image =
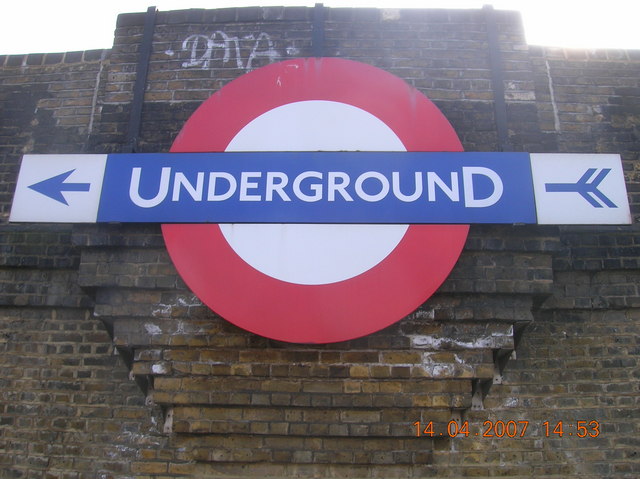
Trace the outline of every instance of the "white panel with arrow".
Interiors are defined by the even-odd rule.
[[[535,154],[530,154],[537,214],[539,224],[631,224],[631,217],[621,160],[619,154]]]
[[[10,220],[17,222],[32,222],[79,223],[96,221],[106,163],[108,155],[24,155],[16,189]]]

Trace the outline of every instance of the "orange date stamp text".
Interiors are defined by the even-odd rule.
[[[601,433],[601,422],[594,420],[558,421],[546,421],[533,425],[527,420],[511,420],[507,421],[497,420],[487,420],[478,428],[473,428],[468,421],[462,421],[450,420],[444,431],[438,432],[433,421],[422,422],[418,421],[413,423],[416,437],[451,437],[512,438],[534,436],[543,436],[549,438],[562,438],[567,437],[590,438],[598,437]]]

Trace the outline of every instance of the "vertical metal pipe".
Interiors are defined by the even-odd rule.
[[[495,118],[498,140],[498,146],[500,151],[509,151],[512,149],[509,139],[507,121],[507,113],[505,97],[504,80],[504,75],[497,28],[494,8],[490,5],[483,6],[487,31],[489,55],[489,62],[491,73],[491,78],[494,100]]]
[[[142,41],[140,45],[131,108],[128,128],[127,141],[124,147],[124,152],[136,152],[138,144],[139,135],[141,127],[142,112],[147,76],[152,48],[153,35],[157,10],[155,6],[148,7],[145,17]]]
[[[321,57],[325,56],[325,11],[323,3],[316,3],[314,9],[313,16],[312,39],[312,57]]]

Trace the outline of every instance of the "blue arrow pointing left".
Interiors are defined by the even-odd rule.
[[[61,174],[34,184],[29,186],[33,190],[68,206],[66,199],[62,193],[70,191],[89,192],[91,184],[89,183],[65,183],[65,180],[76,170],[74,169]]]

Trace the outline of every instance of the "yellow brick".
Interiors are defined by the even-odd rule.
[[[140,462],[138,463],[133,463],[131,466],[131,471],[138,473],[166,473],[168,468],[166,463],[162,462]]]
[[[349,370],[349,373],[351,377],[358,377],[365,378],[369,377],[369,368],[366,366],[357,365],[355,366],[351,366]]]

